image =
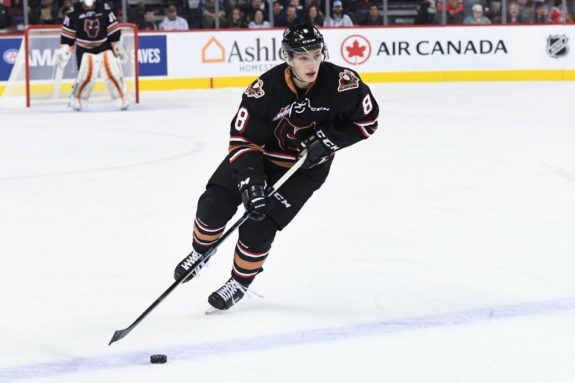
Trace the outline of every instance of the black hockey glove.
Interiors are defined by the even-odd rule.
[[[265,190],[266,186],[265,176],[262,175],[254,169],[249,169],[243,173],[244,175],[239,177],[239,183],[238,185],[243,203],[245,208],[250,214],[250,219],[257,221],[260,221],[264,219],[269,208]]]
[[[329,159],[330,155],[340,148],[334,142],[330,135],[322,127],[315,130],[314,134],[302,142],[302,147],[307,149],[308,155],[302,167],[304,169],[309,169],[326,161]]]

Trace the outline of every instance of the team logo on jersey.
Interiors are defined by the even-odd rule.
[[[343,92],[352,89],[359,88],[359,79],[352,71],[345,69],[344,71],[339,73],[339,81],[338,92]]]
[[[316,125],[315,121],[310,124],[306,126],[297,126],[292,123],[288,118],[282,118],[276,127],[274,131],[275,136],[281,149],[285,151],[292,152],[299,152],[301,149],[301,137],[298,136],[298,133],[304,130],[313,129]]]
[[[304,113],[307,109],[313,112],[328,111],[330,110],[330,108],[324,107],[313,107],[308,97],[299,102],[294,102],[285,107],[282,107],[280,111],[273,119],[273,121],[277,121],[286,116],[292,116],[292,112],[299,114]]]
[[[263,80],[259,79],[255,81],[246,89],[245,93],[247,97],[250,97],[259,98],[265,95],[265,92],[263,88]]]
[[[556,59],[567,55],[569,51],[568,41],[569,41],[568,37],[564,34],[562,35],[552,35],[548,36],[547,41],[547,52],[549,56]]]
[[[100,23],[99,19],[85,19],[84,22],[84,30],[87,34],[88,37],[93,39],[97,38],[98,34],[100,30]]]

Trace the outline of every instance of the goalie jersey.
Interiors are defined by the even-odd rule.
[[[121,33],[118,21],[109,6],[100,1],[96,1],[93,9],[85,10],[81,2],[75,3],[72,11],[66,15],[61,28],[61,44],[71,45],[75,44],[88,52],[95,53],[99,53],[106,50],[111,49],[111,43],[119,41]]]
[[[317,79],[307,90],[297,89],[291,77],[291,71],[286,63],[278,65],[262,75],[250,85],[244,93],[238,112],[231,122],[229,150],[229,160],[235,172],[248,167],[263,170],[263,161],[269,161],[280,167],[289,168],[297,161],[301,146],[301,142],[313,134],[315,128],[327,129],[335,140],[335,144],[341,149],[371,136],[377,130],[379,107],[368,86],[362,82],[359,75],[354,71],[325,61],[321,63]]]

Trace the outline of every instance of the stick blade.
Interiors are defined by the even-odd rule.
[[[110,345],[115,342],[122,339],[123,338],[130,332],[131,328],[127,328],[127,329],[120,330],[116,330],[113,335],[112,339],[110,340],[109,345]]]

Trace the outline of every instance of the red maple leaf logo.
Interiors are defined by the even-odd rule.
[[[366,48],[366,46],[360,46],[358,41],[359,40],[355,39],[351,46],[345,47],[348,53],[348,57],[350,58],[355,56],[362,57],[364,56],[364,52]]]

